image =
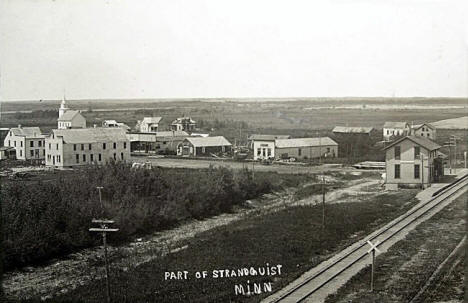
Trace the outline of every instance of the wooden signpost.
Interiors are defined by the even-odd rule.
[[[92,219],[92,223],[95,223],[100,224],[100,228],[90,228],[89,231],[92,232],[101,232],[102,234],[103,240],[104,256],[105,262],[106,284],[106,288],[107,302],[110,303],[111,301],[110,291],[109,272],[109,266],[107,254],[107,232],[116,232],[120,229],[112,228],[108,228],[107,224],[112,224],[115,222],[112,220],[101,219],[103,220]]]
[[[372,262],[371,275],[371,292],[373,292],[374,286],[374,279],[375,261],[375,256],[376,250],[379,254],[380,252],[380,251],[377,247],[377,245],[381,242],[377,241],[374,243],[372,243],[369,239],[367,242],[371,247],[367,252],[367,253],[371,253]]]

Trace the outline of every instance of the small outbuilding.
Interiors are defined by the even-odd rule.
[[[222,153],[230,153],[232,149],[232,144],[226,139],[222,136],[215,136],[213,137],[189,137],[179,144],[177,148],[177,155],[184,156],[211,156]]]
[[[14,147],[3,146],[1,147],[0,148],[0,160],[9,159],[16,159],[16,151]]]

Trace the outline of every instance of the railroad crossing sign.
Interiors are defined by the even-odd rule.
[[[374,245],[369,239],[367,242],[371,247],[367,252],[368,253],[370,253],[374,251],[375,252],[376,250],[379,254],[380,252],[380,251],[377,247],[380,242],[380,241],[377,240]]]
[[[374,243],[372,243],[369,239],[367,242],[370,246],[371,248],[366,252],[368,253],[372,253],[371,256],[372,260],[371,277],[371,292],[373,292],[374,284],[374,276],[375,260],[375,256],[376,250],[379,254],[380,252],[380,251],[377,247],[380,242],[378,240]]]

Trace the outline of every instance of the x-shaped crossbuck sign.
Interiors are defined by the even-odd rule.
[[[367,252],[368,253],[370,253],[374,250],[379,253],[380,253],[380,251],[377,247],[380,242],[378,240],[374,243],[376,244],[372,243],[369,239],[367,242],[371,247]]]

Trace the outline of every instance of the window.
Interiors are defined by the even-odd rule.
[[[92,153],[90,156],[90,161],[93,162],[94,160],[94,156]]]
[[[51,143],[49,143],[49,150],[51,150]]]
[[[98,154],[98,161],[100,162],[102,159],[101,154]]]
[[[83,154],[82,156],[83,162],[86,162],[86,154]]]
[[[43,151],[43,156],[45,156],[45,149],[41,150]]]
[[[76,151],[76,144],[73,144],[73,150]]]
[[[267,151],[268,158],[269,157],[271,156],[271,148],[268,148]]]
[[[14,147],[16,147],[16,141],[14,141]]]
[[[113,156],[114,160],[117,160],[116,153],[114,153]]]
[[[81,144],[81,149],[83,152],[84,148],[84,144]]]
[[[114,141],[113,146],[113,148],[116,149],[117,145]]]
[[[261,154],[261,148],[258,148],[257,151],[257,156],[260,156]]]
[[[79,163],[79,154],[76,154],[76,163]]]
[[[391,131],[387,130],[387,135],[391,134],[390,133],[390,132]]]
[[[9,139],[8,142],[8,146],[11,146],[11,143]]]
[[[124,149],[128,148],[127,147],[127,145],[125,141],[123,147],[124,145]]]
[[[124,160],[124,155],[122,151],[121,156],[121,160]]]
[[[20,150],[20,155],[22,158],[22,150]]]
[[[394,156],[396,160],[400,160],[401,156],[400,153],[401,155],[401,147],[399,146],[395,146],[394,151]]]
[[[42,141],[38,141],[38,147],[42,147]]]
[[[414,177],[415,179],[419,179],[420,177],[420,166],[419,164],[415,164],[414,167]]]
[[[34,150],[30,150],[30,156],[33,157],[34,155]]]
[[[395,179],[399,179],[400,177],[400,166],[399,164],[395,164],[394,171],[394,177]]]
[[[331,152],[330,151],[330,148],[328,146],[327,148],[327,153]]]
[[[57,155],[57,162],[60,162],[61,160],[61,156],[59,155]]]
[[[89,144],[89,150],[92,150],[92,144]]]
[[[105,151],[106,147],[106,143],[103,143],[103,148]]]
[[[30,147],[34,147],[34,141],[31,140],[30,143]]]
[[[59,148],[59,144],[57,142],[56,146],[56,150],[60,149]]]
[[[20,141],[20,146],[23,147],[23,141]]]
[[[415,159],[419,159],[420,157],[420,148],[419,146],[415,146],[414,149],[414,157]]]
[[[301,156],[302,155],[302,151],[301,148],[298,148],[298,156]]]

